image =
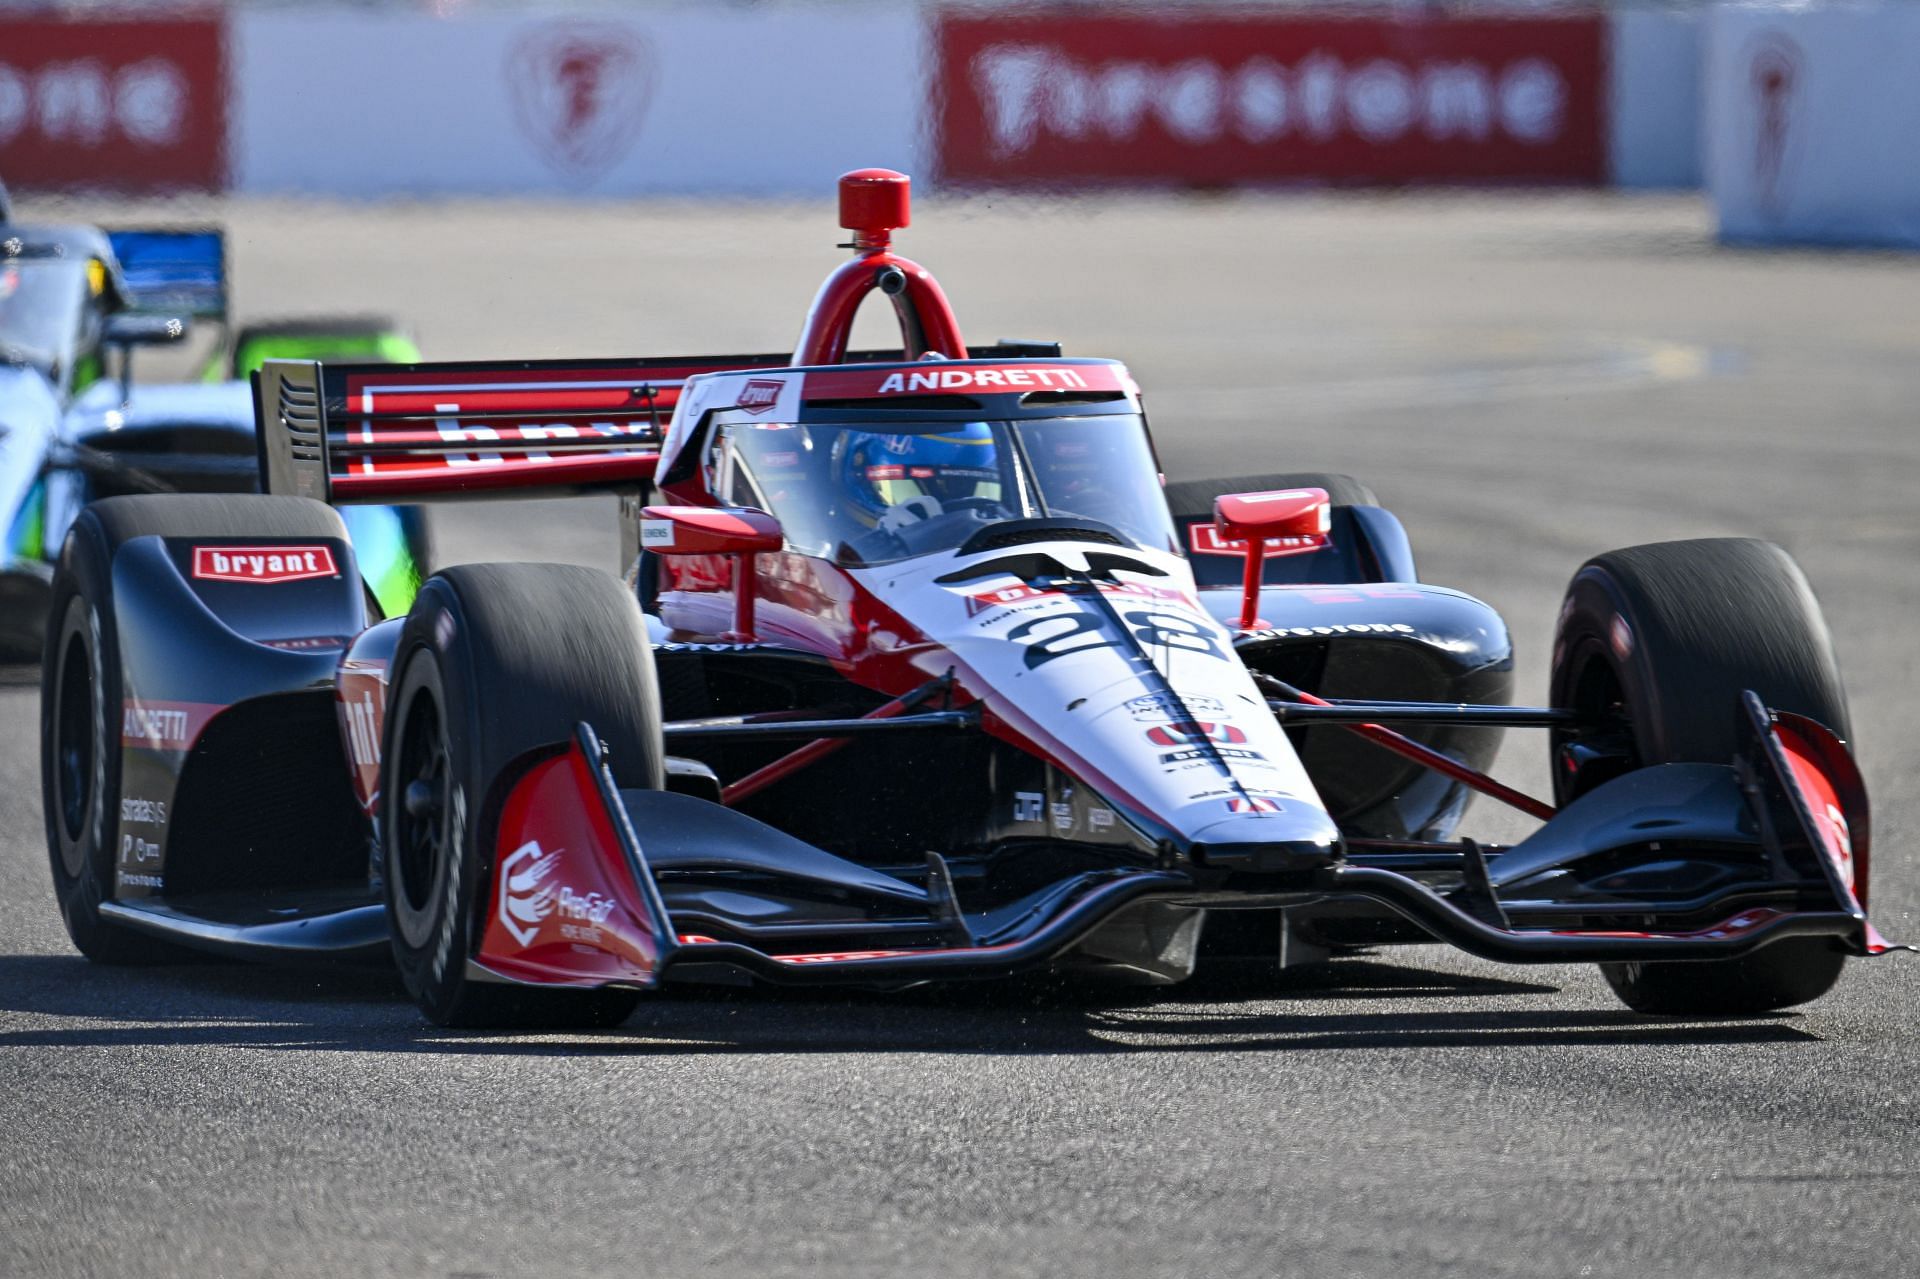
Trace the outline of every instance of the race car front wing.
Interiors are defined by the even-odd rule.
[[[482,940],[468,970],[475,979],[557,986],[654,986],[675,966],[720,966],[775,983],[895,986],[927,981],[1002,977],[1056,962],[1128,909],[1155,902],[1193,909],[1274,908],[1362,898],[1387,907],[1435,938],[1485,958],[1513,963],[1725,960],[1789,938],[1823,937],[1857,957],[1895,950],[1869,924],[1864,903],[1867,839],[1864,789],[1844,746],[1819,724],[1768,709],[1750,692],[1742,708],[1750,731],[1748,749],[1728,765],[1665,765],[1635,770],[1557,812],[1534,836],[1493,856],[1469,842],[1437,857],[1457,858],[1458,886],[1444,891],[1405,872],[1406,855],[1351,848],[1320,867],[1243,891],[1187,866],[1093,871],[1065,879],[1010,925],[962,916],[940,858],[931,856],[924,886],[849,863],[703,800],[654,792],[620,792],[591,725],[580,724],[572,741],[529,768],[507,793]],[[808,928],[757,926],[751,908],[721,921],[736,940],[715,940],[710,915],[679,919],[667,908],[646,851],[648,819],[693,812],[725,817],[715,864],[745,872],[741,884],[787,875],[834,883],[852,897],[884,902],[887,916],[810,930],[835,937],[834,949],[808,948]],[[1715,882],[1689,898],[1649,898],[1621,868],[1622,841],[1652,847],[1668,865],[1689,845],[1721,851],[1741,848],[1766,874]],[[1581,874],[1597,858],[1610,873]]]

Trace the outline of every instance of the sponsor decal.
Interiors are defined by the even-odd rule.
[[[667,641],[655,645],[655,652],[737,652],[773,648],[778,646],[759,643],[723,642]]]
[[[556,868],[559,852],[545,853],[537,841],[529,841],[515,850],[502,861],[499,871],[500,890],[497,911],[498,920],[510,935],[523,947],[528,946],[538,934],[541,924],[555,909],[556,885],[547,882]]]
[[[267,640],[257,641],[268,647],[290,651],[311,651],[346,648],[350,642],[349,637],[337,636],[317,636]]]
[[[1124,707],[1135,720],[1185,720],[1196,714],[1224,714],[1225,705],[1218,698],[1196,695],[1176,695],[1169,693],[1153,693],[1129,699]]]
[[[674,547],[676,539],[675,526],[672,521],[655,519],[641,521],[640,532],[640,544],[643,548],[670,549]]]
[[[162,847],[160,843],[131,835],[123,835],[120,858],[122,864],[141,864],[151,860],[159,860],[162,855]]]
[[[972,617],[993,609],[1044,599],[1066,599],[1068,593],[1057,587],[1039,587],[1021,584],[972,593],[966,597],[967,616]],[[1104,582],[1095,584],[1101,594],[1113,598],[1127,598],[1166,602],[1198,610],[1198,605],[1184,592],[1178,589],[1131,582]],[[868,478],[903,478],[898,467],[871,467]],[[876,475],[872,472],[889,470],[897,473],[889,475]]]
[[[1189,546],[1195,554],[1231,556],[1245,556],[1249,542],[1245,539],[1229,539],[1222,536],[1216,525],[1203,521],[1189,527]],[[1327,534],[1308,535],[1265,539],[1263,558],[1273,558],[1312,552],[1323,549],[1331,543]]]
[[[119,191],[217,190],[224,184],[227,119],[223,21],[216,16],[176,20],[70,20],[10,12],[0,44],[0,174],[30,175],[33,186],[107,188]]]
[[[1600,182],[1603,178],[1604,20],[1592,17],[1475,18],[1389,13],[1331,18],[1299,13],[1131,13],[1106,7],[1046,10],[1011,21],[1003,14],[947,9],[934,22],[934,128],[941,178],[1056,187],[1063,182],[1409,181],[1519,179]]]
[[[371,692],[362,689],[357,697],[348,698],[342,703],[346,719],[349,751],[356,766],[368,768],[378,765],[381,724],[380,711]]]
[[[160,889],[164,888],[164,880],[162,876],[121,871],[117,876],[121,885]]]
[[[1071,830],[1074,824],[1074,815],[1071,803],[1063,802],[1051,805],[1052,823],[1055,829],[1063,832]]]
[[[1416,628],[1406,623],[1346,623],[1338,624],[1268,628],[1242,633],[1235,644],[1253,643],[1264,639],[1325,637],[1339,635],[1395,635],[1416,634]]]
[[[1245,732],[1233,724],[1221,722],[1180,721],[1156,726],[1145,731],[1148,740],[1159,746],[1175,746],[1208,740],[1225,744],[1244,744],[1247,740]]]
[[[210,719],[226,707],[213,704],[129,699],[123,705],[122,746],[162,750],[181,750],[190,747]]]
[[[784,386],[783,381],[770,379],[750,379],[745,383],[738,396],[735,407],[741,411],[751,414],[758,414],[768,411],[774,407]]]
[[[1013,821],[1017,823],[1028,823],[1041,821],[1044,813],[1044,797],[1041,793],[1020,791],[1015,792],[1013,810]]]
[[[122,822],[164,827],[167,820],[167,805],[165,801],[130,797],[122,797],[119,817]]]
[[[521,34],[508,55],[507,69],[518,125],[544,163],[569,180],[583,186],[606,174],[628,155],[639,136],[656,81],[651,45],[633,28],[616,22],[566,18],[543,23]]]
[[[967,364],[932,364],[885,373],[824,371],[807,375],[804,394],[809,398],[857,398],[968,392],[985,393],[1018,393],[1054,390],[1132,392],[1132,385],[1119,368],[1106,364],[1034,364],[979,366]]]
[[[763,457],[763,462],[766,467],[776,469],[789,469],[797,467],[800,462],[799,453],[794,451],[767,452]]]
[[[1203,748],[1189,749],[1159,755],[1159,762],[1163,765],[1184,765],[1196,762],[1210,762],[1215,759],[1234,760],[1251,763],[1266,763],[1266,756],[1250,749],[1235,747],[1216,747],[1210,751]]]
[[[1116,822],[1112,810],[1104,807],[1091,807],[1087,814],[1089,827],[1094,830],[1106,830],[1112,828]]]
[[[1258,796],[1234,797],[1226,801],[1229,813],[1237,814],[1250,813],[1276,813],[1282,811],[1281,805],[1273,800]]]
[[[882,379],[875,391],[879,395],[969,390],[1088,389],[1088,380],[1069,367],[1000,368],[966,368],[892,373]]]
[[[252,546],[194,547],[192,575],[197,579],[266,584],[339,576],[330,547],[321,546]]]
[[[532,945],[545,922],[552,920],[563,940],[597,944],[604,940],[599,928],[609,918],[616,906],[615,898],[597,891],[582,893],[554,878],[563,849],[546,852],[536,839],[521,845],[502,861],[499,874],[501,888],[496,912],[499,922],[523,948]]]

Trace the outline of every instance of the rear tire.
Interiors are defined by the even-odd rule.
[[[76,948],[89,959],[102,964],[186,963],[195,953],[101,918],[100,904],[115,897],[119,862],[114,847],[122,782],[121,716],[124,686],[111,568],[116,548],[137,537],[345,538],[339,517],[322,503],[287,497],[161,495],[111,498],[86,507],[71,526],[56,564],[42,665],[40,711],[43,812],[54,888],[65,926]]]
[[[1553,772],[1557,802],[1564,804],[1623,770],[1671,762],[1729,763],[1739,747],[1740,693],[1752,688],[1773,708],[1810,716],[1844,738],[1849,734],[1849,716],[1827,628],[1805,576],[1787,553],[1769,543],[1747,539],[1708,539],[1632,547],[1596,556],[1583,566],[1569,586],[1556,635],[1552,665],[1551,704],[1594,712],[1617,710],[1629,725],[1625,739],[1604,740],[1555,731]],[[1639,1012],[1682,1015],[1747,1014],[1783,1008],[1817,999],[1835,984],[1845,963],[1845,953],[1826,939],[1788,939],[1732,961],[1601,964],[1601,972],[1624,1004]],[[1579,769],[1569,764],[1580,758],[1605,760]]]
[[[608,748],[616,777],[623,788],[664,787],[658,690],[645,627],[632,594],[611,576],[573,565],[497,564],[449,567],[426,583],[401,632],[386,720],[381,801],[384,874],[394,954],[404,983],[426,1016],[440,1025],[478,1027],[607,1027],[621,1023],[638,1004],[639,992],[625,989],[561,990],[471,980],[466,962],[477,950],[496,853],[494,833],[507,784],[530,751],[571,740],[577,722],[589,721]],[[410,813],[403,797],[414,782],[425,782],[437,801],[424,813]]]

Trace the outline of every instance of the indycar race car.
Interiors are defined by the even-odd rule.
[[[265,497],[120,496],[82,511],[60,553],[42,694],[44,796],[52,875],[74,944],[102,962],[150,960],[181,944],[245,957],[392,958],[422,1010],[440,1024],[615,1024],[665,979],[895,987],[1053,968],[1171,983],[1216,954],[1299,964],[1374,945],[1441,940],[1496,961],[1599,963],[1626,1004],[1653,1013],[1730,1013],[1786,1007],[1828,991],[1848,959],[1890,949],[1867,921],[1869,814],[1826,630],[1803,576],[1778,548],[1737,538],[1643,546],[1596,556],[1576,573],[1559,620],[1547,705],[1512,707],[1508,631],[1485,603],[1418,580],[1402,526],[1352,479],[1295,473],[1162,486],[1138,390],[1123,366],[1028,342],[968,348],[938,283],[890,245],[908,219],[906,178],[871,169],[841,179],[841,216],[857,252],[822,286],[793,355],[385,366],[268,360],[255,379]],[[371,616],[339,505],[589,491],[620,493],[624,579],[571,565],[459,565],[432,577],[404,616]],[[1554,761],[1552,801],[1519,793],[1484,773],[1505,727],[1545,729]],[[1517,805],[1542,825],[1510,847],[1456,836],[1472,793]],[[849,355],[851,320],[874,289],[892,300],[903,348]]]
[[[254,491],[258,482],[257,445],[246,378],[254,363],[270,356],[418,360],[418,352],[385,321],[365,319],[284,321],[246,326],[228,342],[224,241],[215,229],[101,231],[90,226],[7,224],[0,233],[0,660],[38,660],[52,571],[50,560],[75,513],[91,499],[129,493]],[[347,516],[365,574],[383,609],[404,610],[424,573],[431,543],[419,508],[368,507]],[[179,342],[198,321],[220,330],[199,385],[135,384],[130,373],[131,353],[139,345]],[[106,376],[113,351],[120,352],[118,377]]]

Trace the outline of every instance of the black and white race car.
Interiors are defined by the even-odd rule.
[[[1826,631],[1804,577],[1777,547],[1736,539],[1635,547],[1594,557],[1573,577],[1560,618],[1546,705],[1513,707],[1507,628],[1483,602],[1419,580],[1402,526],[1346,477],[1290,473],[1162,486],[1137,388],[1123,366],[1029,343],[968,348],[937,283],[889,243],[907,219],[905,178],[867,170],[842,179],[842,215],[857,252],[821,289],[794,355],[381,366],[270,360],[255,380],[267,497],[119,497],[85,509],[60,551],[43,685],[45,807],[53,876],[74,943],[96,960],[138,961],[186,944],[250,957],[392,956],[426,1014],[445,1024],[612,1024],[665,978],[897,986],[1057,967],[1175,982],[1211,953],[1263,954],[1288,964],[1381,944],[1442,940],[1497,961],[1600,963],[1624,1001],[1642,1011],[1719,1013],[1777,1008],[1820,996],[1850,958],[1889,949],[1866,921],[1868,812]],[[370,616],[354,549],[332,505],[585,491],[622,494],[625,579],[566,565],[470,564],[436,574],[403,617]],[[1554,761],[1552,800],[1523,795],[1484,773],[1506,727],[1544,729]],[[1542,824],[1511,847],[1456,836],[1472,794],[1518,806]],[[848,357],[851,317],[876,289],[899,314],[902,350]]]

